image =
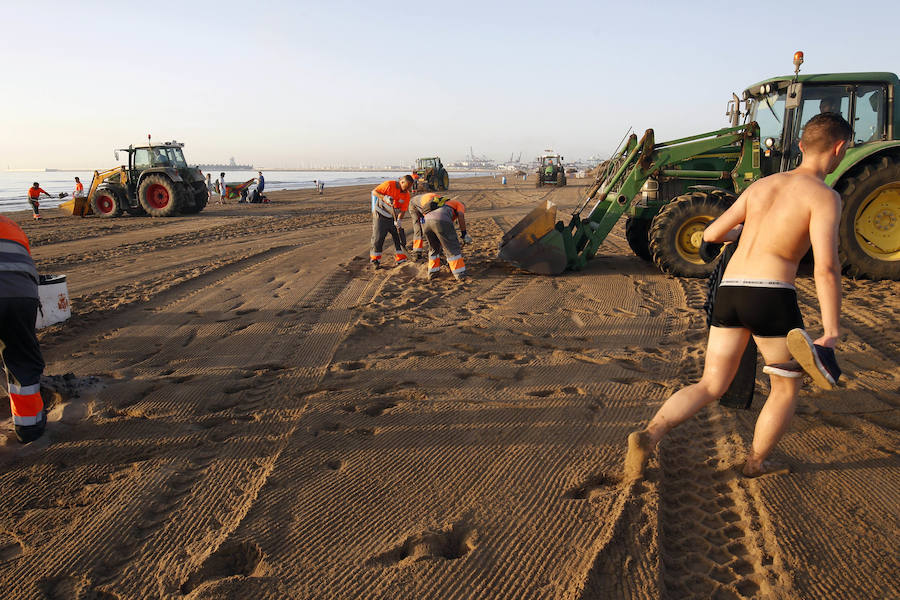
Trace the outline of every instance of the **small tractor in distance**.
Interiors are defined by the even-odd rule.
[[[118,151],[127,152],[128,164],[101,172],[95,171],[87,197],[87,205],[75,205],[73,214],[83,216],[92,212],[104,218],[120,216],[125,212],[133,216],[149,215],[159,217],[198,213],[207,205],[208,193],[203,175],[198,168],[189,166],[185,161],[182,149],[184,144],[173,141],[164,143],[121,149],[114,152],[118,161]]]
[[[565,170],[562,163],[564,158],[557,154],[546,154],[540,157],[540,162],[537,172],[536,187],[541,187],[546,184],[555,185],[562,187],[566,185],[567,181]]]
[[[449,189],[450,182],[449,175],[442,163],[440,157],[417,158],[415,171],[418,175],[420,182],[424,182],[426,187],[424,191],[444,191]]]
[[[626,238],[635,255],[655,263],[663,272],[677,276],[700,277],[709,275],[716,263],[705,264],[698,253],[704,229],[733,203],[737,196],[761,177],[795,168],[802,159],[798,141],[807,122],[819,112],[838,112],[852,125],[853,133],[844,159],[824,181],[842,196],[842,215],[838,233],[840,258],[844,273],[851,277],[900,280],[900,113],[896,101],[900,80],[895,73],[875,72],[799,75],[802,51],[794,55],[794,75],[774,77],[752,85],[727,104],[731,127],[662,143],[655,142],[653,129],[648,129],[640,141],[633,133],[620,151],[608,161],[567,224],[556,220],[556,205],[544,201],[503,236],[499,257],[540,275],[582,269],[624,213]],[[580,216],[590,201],[594,204],[587,219]]]

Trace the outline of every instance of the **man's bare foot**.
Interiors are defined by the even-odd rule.
[[[747,478],[755,478],[767,475],[783,475],[791,473],[790,469],[786,464],[770,461],[763,461],[760,463],[754,463],[749,460],[744,463],[742,470],[742,475]]]
[[[628,448],[625,460],[623,479],[626,482],[636,481],[642,479],[644,475],[644,471],[651,451],[651,442],[649,433],[645,430],[632,432],[628,437]]]

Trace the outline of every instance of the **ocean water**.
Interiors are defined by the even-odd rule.
[[[88,192],[93,173],[76,171],[0,171],[0,212],[23,210],[31,210],[27,198],[27,189],[36,181],[40,183],[41,187],[53,196],[52,198],[43,197],[40,201],[41,208],[52,208],[71,197],[74,187],[74,178],[78,175]],[[354,171],[346,172],[324,171],[263,171],[267,191],[305,189],[314,189],[314,179],[324,181],[326,190],[331,187],[361,185],[376,185],[384,180],[396,178],[408,172],[394,172]],[[257,171],[226,171],[226,182],[244,182],[257,176]],[[450,179],[488,175],[484,172],[451,172]],[[69,196],[62,199],[58,198],[59,192],[67,192]],[[211,174],[215,180],[221,170]]]

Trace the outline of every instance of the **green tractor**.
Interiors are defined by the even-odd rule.
[[[449,175],[446,169],[443,165],[439,157],[417,158],[415,171],[418,175],[420,182],[424,182],[425,187],[425,191],[444,191],[449,189],[450,182]]]
[[[536,187],[541,188],[544,184],[555,185],[561,187],[566,185],[567,181],[564,167],[562,163],[563,157],[557,154],[546,154],[539,158],[540,163],[537,170]]]
[[[128,164],[101,172],[95,171],[88,196],[90,210],[102,217],[115,217],[126,213],[136,216],[147,215],[159,217],[198,213],[207,205],[208,193],[204,177],[200,170],[187,164],[182,151],[184,144],[174,141],[116,150],[115,155],[119,161],[119,151],[127,152]],[[75,214],[84,214],[88,205]]]
[[[583,268],[621,216],[626,214],[625,235],[634,254],[655,264],[663,271],[676,276],[704,277],[713,269],[698,256],[704,228],[728,208],[749,185],[763,176],[795,168],[801,159],[798,140],[807,121],[819,112],[838,112],[853,125],[853,136],[844,160],[825,180],[843,196],[843,212],[839,232],[839,253],[845,274],[854,277],[900,280],[900,112],[895,109],[898,75],[886,72],[798,75],[803,53],[796,53],[794,76],[773,77],[747,87],[740,99],[735,94],[727,107],[732,127],[657,144],[650,128],[639,141],[634,134],[604,167],[567,224],[556,220],[556,207],[549,201],[536,208],[502,238],[500,257],[533,272],[550,275]],[[587,219],[580,216],[591,201],[593,205]]]

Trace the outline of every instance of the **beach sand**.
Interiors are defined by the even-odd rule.
[[[453,181],[451,194],[466,202],[473,244],[464,249],[471,281],[458,286],[445,270],[435,282],[423,280],[424,264],[408,266],[368,269],[370,226],[368,186],[270,193],[271,205],[211,205],[199,217],[76,219],[49,210],[40,224],[19,212],[41,273],[66,274],[74,313],[69,321],[39,332],[45,358],[50,420],[45,438],[24,448],[13,440],[6,397],[0,403],[6,436],[0,451],[0,597],[61,599],[490,598],[897,598],[900,518],[900,386],[897,282],[846,281],[840,358],[847,374],[845,387],[827,394],[805,384],[791,428],[772,456],[792,473],[746,480],[738,472],[769,382],[760,372],[753,409],[745,411],[712,406],[670,434],[650,461],[645,481],[622,481],[627,433],[644,424],[669,393],[699,377],[705,341],[705,281],[667,277],[629,251],[620,223],[584,272],[546,278],[522,272],[494,258],[501,235],[543,197],[555,200],[565,215],[584,193],[586,179],[559,190],[487,177]],[[812,332],[819,327],[814,283],[808,272],[797,281],[801,307]]]

